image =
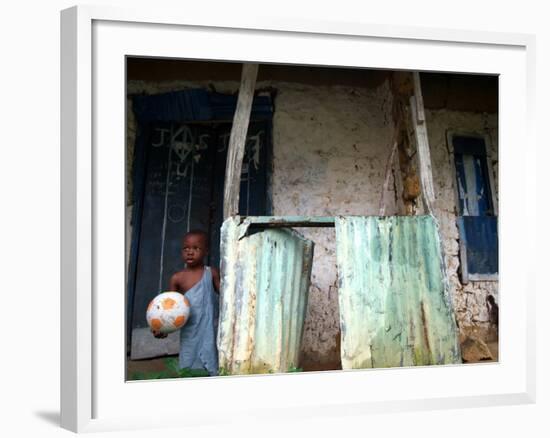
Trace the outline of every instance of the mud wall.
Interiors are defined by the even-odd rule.
[[[495,185],[495,198],[498,203],[498,116],[494,114],[464,112],[445,110],[427,110],[426,115],[429,136],[436,201],[436,209],[442,235],[447,267],[447,275],[450,283],[455,313],[460,329],[462,341],[467,336],[478,337],[485,341],[489,338],[493,338],[495,334],[489,332],[491,327],[487,301],[487,297],[492,294],[498,302],[498,282],[476,281],[462,286],[459,275],[459,236],[456,221],[455,183],[452,157],[447,142],[446,131],[458,131],[486,135],[488,139],[489,168],[492,172]]]

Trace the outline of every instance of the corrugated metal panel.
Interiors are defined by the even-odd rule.
[[[337,241],[337,258],[339,278],[339,301],[342,338],[341,349],[342,365],[344,369],[373,368],[418,365],[461,363],[456,327],[445,278],[437,225],[431,216],[407,216],[403,217],[337,217],[335,222]]]
[[[221,231],[221,263],[222,276],[221,305],[218,338],[219,361],[222,374],[243,374],[285,372],[291,368],[299,366],[299,355],[309,287],[313,249],[313,243],[290,229],[269,229],[247,236],[248,222],[240,224],[240,217],[231,217],[224,222]]]

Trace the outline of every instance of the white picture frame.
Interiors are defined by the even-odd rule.
[[[523,208],[534,193],[535,173],[527,158],[535,152],[535,144],[530,124],[534,114],[534,36],[526,35],[336,22],[319,22],[243,15],[239,17],[198,16],[181,11],[143,10],[80,6],[61,11],[62,146],[61,169],[62,290],[61,327],[61,426],[77,432],[228,423],[248,419],[272,421],[277,417],[304,418],[415,410],[530,403],[535,400],[534,301],[534,278],[528,258],[513,256],[531,251],[535,238],[534,215],[525,217]],[[125,79],[124,68],[126,55],[267,62],[496,74],[500,75],[499,97],[500,205],[500,335],[499,362],[487,364],[306,373],[286,375],[251,376],[135,382],[124,382],[124,307]],[[176,397],[184,391],[195,403],[183,407]],[[146,402],[156,397],[163,400],[162,406]],[[211,399],[232,400],[222,404],[211,403]],[[513,146],[522,143],[521,153]]]

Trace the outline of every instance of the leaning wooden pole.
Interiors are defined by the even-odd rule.
[[[258,64],[243,64],[239,93],[230,136],[226,166],[223,209],[224,219],[234,215],[238,214],[240,183],[242,164],[245,148],[246,136],[248,128],[258,69]]]
[[[416,140],[421,187],[425,206],[427,211],[430,215],[434,215],[434,204],[435,198],[432,171],[430,151],[427,130],[425,119],[423,99],[421,89],[420,77],[418,72],[413,72],[414,94],[410,99],[410,105],[412,121]]]
[[[385,177],[381,195],[379,205],[379,216],[385,216],[386,212],[386,196],[389,186],[392,170],[393,168],[394,158],[398,148],[399,126],[394,126],[394,134],[392,140],[393,144],[386,164],[385,173]]]

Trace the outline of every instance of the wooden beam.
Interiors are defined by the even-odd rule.
[[[239,199],[242,164],[245,148],[246,136],[248,128],[258,69],[258,64],[243,64],[238,99],[230,136],[226,166],[223,207],[224,219],[234,215],[238,214]]]
[[[391,173],[393,166],[394,159],[398,146],[398,141],[394,140],[392,148],[386,164],[385,174],[385,178],[383,186],[380,200],[379,205],[379,216],[385,216],[386,208],[386,195],[389,185]]]
[[[417,119],[419,124],[423,124],[425,121],[425,115],[423,97],[421,89],[421,83],[420,79],[419,72],[415,71],[413,74],[413,80],[414,94],[416,98],[416,107]]]
[[[385,177],[381,195],[379,203],[379,216],[385,216],[386,210],[386,194],[389,188],[390,178],[392,170],[396,152],[397,151],[400,139],[401,125],[401,119],[398,119],[394,124],[394,132],[392,138],[392,147],[386,164],[385,173]]]
[[[414,71],[413,75],[415,95],[410,97],[410,104],[412,123],[415,135],[417,147],[418,163],[422,192],[425,206],[428,213],[433,215],[433,211],[435,198],[433,180],[430,151],[426,124],[425,120],[420,120],[419,116],[424,117],[424,110],[419,73]],[[420,107],[420,113],[418,110]]]

